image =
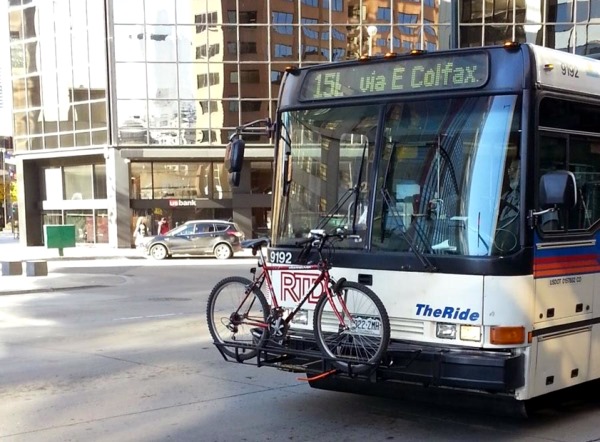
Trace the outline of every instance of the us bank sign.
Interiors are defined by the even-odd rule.
[[[192,199],[170,199],[169,202],[169,207],[196,207],[196,200]]]

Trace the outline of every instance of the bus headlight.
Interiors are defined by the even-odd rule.
[[[456,339],[456,324],[444,323],[436,323],[436,337],[442,339]]]
[[[308,310],[302,309],[300,309],[292,319],[292,321],[291,321],[293,324],[306,325],[308,324]]]
[[[460,325],[460,339],[466,341],[470,341],[481,342],[481,326],[465,325]]]

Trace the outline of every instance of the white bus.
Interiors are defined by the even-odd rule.
[[[524,400],[600,378],[600,78],[600,61],[528,44],[509,43],[503,46],[368,57],[355,61],[288,69],[281,90],[275,129],[276,140],[272,230],[268,259],[275,264],[294,263],[299,251],[297,244],[312,228],[345,228],[363,239],[339,244],[332,258],[334,276],[368,285],[382,300],[390,318],[391,340],[385,358],[370,374],[361,376],[330,372],[312,343],[310,306],[306,323],[295,323],[283,350],[264,348],[257,363],[307,372],[312,387],[341,390],[351,383],[407,383],[493,393]],[[291,279],[286,271],[285,278],[275,275],[276,293],[288,293],[306,286],[306,273]],[[293,296],[278,301],[292,308]]]

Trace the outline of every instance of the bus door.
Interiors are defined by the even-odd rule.
[[[585,137],[559,130],[539,133],[537,164],[540,176],[551,170],[569,170],[575,175],[577,186],[577,205],[574,209],[545,213],[538,218],[534,236],[534,262],[533,271],[535,282],[534,329],[532,333],[537,354],[532,355],[532,364],[537,364],[533,371],[533,387],[535,396],[579,383],[600,375],[598,364],[591,365],[590,355],[592,338],[592,323],[596,275],[600,270],[600,254],[597,222],[600,218],[600,138]],[[595,356],[600,356],[598,347]]]

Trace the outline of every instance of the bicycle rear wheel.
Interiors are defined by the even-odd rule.
[[[337,368],[353,374],[365,373],[374,368],[382,359],[387,349],[390,337],[390,325],[387,312],[383,304],[373,291],[361,284],[349,281],[343,281],[338,287],[332,301],[336,309],[342,315],[345,327],[339,322],[326,295],[321,296],[315,307],[314,316],[314,329],[316,342],[323,354],[332,360],[332,364]],[[351,313],[349,318],[345,312]]]
[[[257,324],[266,324],[269,313],[269,306],[263,293],[257,288],[250,289],[253,281],[242,277],[228,277],[216,284],[209,296],[207,306],[207,322],[209,330],[215,344],[224,344],[219,346],[220,350],[227,356],[242,361],[255,357],[258,352],[258,347],[262,346],[268,334],[266,329]]]

